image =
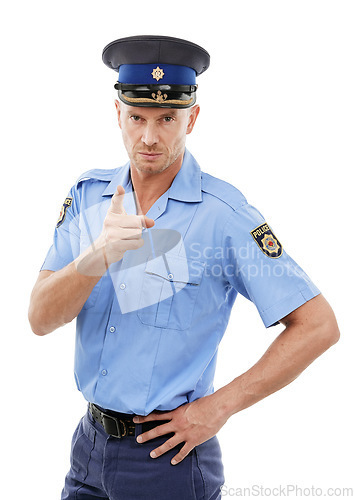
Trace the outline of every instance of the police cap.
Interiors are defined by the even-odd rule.
[[[189,41],[173,37],[144,35],[122,38],[109,43],[103,50],[102,59],[107,66],[119,73],[117,82],[114,87],[118,90],[119,99],[128,105],[148,107],[187,108],[193,105],[196,100],[196,77],[202,73],[209,67],[210,57],[207,51],[201,47]]]

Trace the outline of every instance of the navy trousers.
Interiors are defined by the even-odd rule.
[[[71,451],[71,467],[65,479],[61,500],[92,500],[96,499],[113,500],[221,500],[220,489],[224,482],[223,469],[220,447],[216,436],[193,449],[183,461],[174,466],[169,462],[178,452],[182,444],[155,459],[150,458],[150,452],[167,440],[169,436],[162,436],[142,444],[136,443],[136,437],[142,433],[141,424],[136,424],[136,436],[128,436],[118,439],[107,434],[101,425],[94,421],[89,410],[80,421],[73,435]]]

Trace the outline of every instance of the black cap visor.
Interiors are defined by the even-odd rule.
[[[118,90],[118,96],[120,100],[126,104],[133,106],[146,107],[181,108],[188,108],[194,105],[196,101],[196,93],[197,85],[140,85],[124,84],[117,82],[114,87]]]

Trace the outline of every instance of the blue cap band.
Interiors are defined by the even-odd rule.
[[[154,64],[136,64],[132,65],[124,64],[119,67],[119,76],[118,80],[120,83],[131,84],[151,84],[192,85],[196,85],[196,72],[192,68],[184,66],[159,63]]]

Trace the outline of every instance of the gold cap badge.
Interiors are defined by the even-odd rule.
[[[163,78],[164,74],[164,73],[163,69],[159,68],[159,65],[157,68],[153,69],[152,73],[152,77],[158,81]]]

